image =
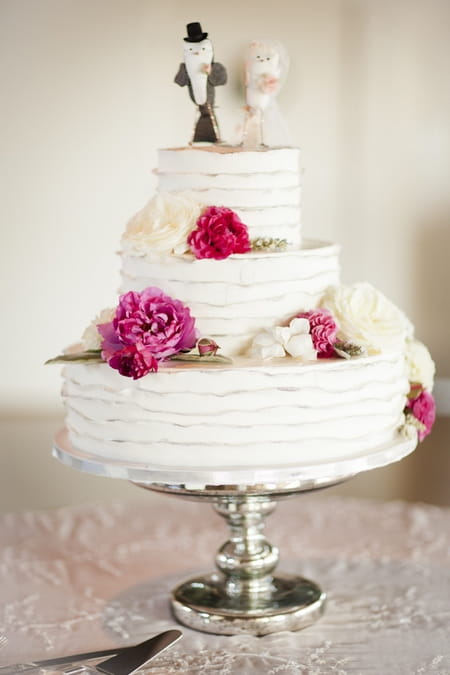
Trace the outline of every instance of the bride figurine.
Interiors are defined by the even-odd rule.
[[[268,136],[272,136],[276,141],[269,144],[276,145],[289,144],[287,132],[276,102],[276,97],[285,78],[288,68],[288,57],[282,45],[275,41],[259,40],[249,44],[245,61],[245,72],[246,110],[242,141],[243,146],[249,148],[265,147],[268,143]]]

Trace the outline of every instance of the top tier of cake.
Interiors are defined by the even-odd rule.
[[[250,238],[272,238],[285,239],[289,248],[299,247],[301,241],[299,148],[269,148],[257,151],[248,151],[238,147],[224,146],[193,146],[185,148],[164,149],[158,150],[158,190],[162,192],[173,192],[188,191],[202,203],[228,207],[235,211],[248,227]]]

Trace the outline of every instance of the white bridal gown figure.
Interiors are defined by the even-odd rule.
[[[262,147],[267,145],[274,146],[290,145],[290,139],[286,124],[281,115],[276,101],[276,97],[285,79],[289,64],[287,54],[281,44],[275,41],[264,40],[254,40],[248,46],[245,62],[245,76],[246,110],[242,142],[243,147],[254,148]]]

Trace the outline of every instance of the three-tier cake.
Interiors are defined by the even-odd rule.
[[[224,145],[160,150],[157,195],[131,219],[122,240],[122,299],[118,309],[107,311],[86,332],[83,348],[88,360],[65,365],[63,394],[67,413],[66,422],[72,447],[106,460],[127,461],[153,467],[229,469],[295,465],[332,461],[369,453],[399,441],[406,432],[414,436],[413,419],[421,430],[425,420],[413,417],[408,401],[411,388],[411,351],[425,348],[414,340],[412,326],[404,314],[368,283],[347,287],[339,285],[338,245],[302,239],[300,221],[300,187],[297,148],[277,148],[249,151]],[[178,325],[188,312],[190,344],[166,348],[165,341],[185,330]],[[231,254],[238,238],[232,224],[243,225],[247,251]],[[175,319],[163,303],[178,302]],[[158,336],[158,347],[145,341],[145,333]],[[422,395],[432,384],[427,380],[415,394]],[[138,361],[146,349],[155,360]]]

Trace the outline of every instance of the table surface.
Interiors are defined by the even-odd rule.
[[[243,635],[228,637],[205,634],[182,627],[183,640],[151,662],[143,672],[156,674],[274,673],[315,675],[324,674],[370,673],[388,675],[450,673],[450,509],[400,502],[384,503],[327,496],[323,493],[296,496],[279,502],[276,511],[267,519],[267,539],[281,549],[280,569],[301,574],[319,583],[329,596],[325,615],[313,626],[295,633],[282,632],[262,637]],[[178,627],[170,612],[168,599],[171,588],[194,572],[212,570],[215,551],[229,537],[226,525],[209,504],[149,493],[148,501],[75,506],[49,511],[7,514],[0,522],[0,568],[1,584],[0,633],[8,636],[8,643],[0,652],[0,664],[136,643],[162,630]]]

